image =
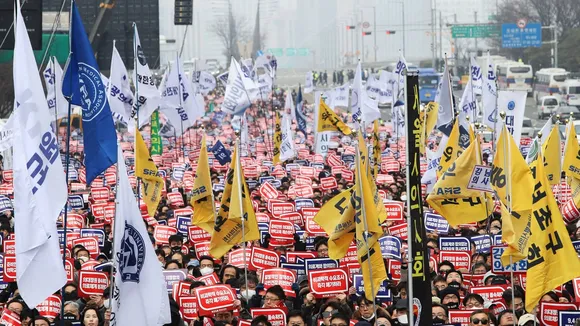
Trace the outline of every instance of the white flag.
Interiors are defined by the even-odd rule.
[[[361,66],[360,60],[355,70],[353,83],[352,85],[350,101],[350,111],[352,115],[352,121],[356,123],[360,117],[362,120],[362,113],[361,109],[362,103],[362,93],[363,89],[362,85]]]
[[[547,140],[550,134],[553,124],[552,119],[548,119],[538,134],[542,133],[540,139],[537,135],[534,139],[530,147],[526,156],[526,162],[529,166],[536,158],[540,148]],[[568,139],[567,138],[564,147],[565,149],[567,144]]]
[[[397,139],[405,136],[405,118],[402,112],[404,109],[404,105],[396,105],[392,111],[392,115],[391,120],[392,126]]]
[[[62,79],[63,71],[56,58],[57,57],[52,57],[49,62],[43,74],[47,91],[46,101],[47,100],[51,121],[55,121],[56,120],[68,116],[68,103],[62,93]]]
[[[471,67],[471,73],[470,77],[474,93],[478,95],[482,95],[482,90],[483,80],[481,68],[478,64],[475,58],[471,57],[470,61]]]
[[[474,121],[474,117],[476,113],[476,103],[474,91],[472,87],[472,80],[470,79],[464,89],[464,90],[459,107],[460,111],[466,115],[466,116],[470,117],[471,121]]]
[[[197,86],[202,95],[207,95],[213,90],[214,90],[217,84],[216,79],[213,75],[206,71],[201,70],[203,71],[197,71],[193,73],[193,77],[194,77],[193,81],[196,86],[197,84]]]
[[[281,132],[282,140],[280,146],[280,161],[282,162],[286,161],[295,157],[294,139],[291,127],[292,124],[291,117],[287,115],[283,115],[281,123],[281,128],[282,134]]]
[[[221,107],[222,111],[234,115],[240,115],[244,113],[247,108],[251,105],[250,97],[244,85],[240,71],[240,70],[236,61],[233,57],[231,59],[224,97]]]
[[[107,84],[108,100],[113,116],[116,120],[128,125],[128,130],[134,133],[134,119],[131,118],[131,114],[133,107],[133,103],[134,99],[130,84],[128,77],[128,73],[119,53],[116,48],[114,43],[111,61],[110,76]]]
[[[152,113],[160,106],[162,101],[160,92],[156,86],[153,78],[145,55],[141,46],[141,45],[137,27],[135,24],[134,29],[134,55],[136,63],[133,72],[133,80],[138,97],[138,114],[140,127],[147,123]]]
[[[405,84],[405,69],[407,69],[407,64],[405,59],[402,53],[400,53],[399,60],[396,67],[394,72],[396,76],[398,79],[398,83],[395,84],[394,94],[395,96],[395,101],[399,99],[402,95],[403,96]]]
[[[165,82],[164,89],[162,94],[164,101],[161,112],[165,114],[179,133],[179,135],[183,134],[186,130],[194,125],[196,120],[204,115],[205,109],[200,103],[198,98],[201,94],[194,94],[192,88],[192,84],[184,75],[184,71],[180,59],[176,57],[176,61],[173,64]]]
[[[306,77],[304,88],[304,93],[311,93],[314,89],[313,75],[312,71],[308,71],[310,72],[307,72]]]
[[[257,87],[258,85],[257,99],[261,99],[263,101],[268,101],[272,93],[273,81],[271,77],[267,74],[263,74],[258,76]]]
[[[33,308],[62,287],[66,282],[66,275],[60,252],[56,221],[67,199],[67,187],[56,136],[53,132],[50,123],[51,119],[35,59],[18,1],[16,5],[15,44],[13,64],[14,88],[16,106],[14,121],[14,193],[16,252],[16,274],[20,294],[29,307]]]
[[[449,70],[447,65],[445,65],[444,74],[443,72],[442,80],[440,96],[439,101],[439,107],[437,121],[436,125],[439,127],[448,125],[453,121],[454,115],[452,94],[451,87]]]
[[[295,108],[291,91],[289,90],[290,89],[286,90],[286,96],[284,106],[284,112],[283,116],[289,116],[294,120],[296,119],[295,114]]]
[[[128,178],[127,169],[123,160],[119,160],[118,169],[117,213],[115,217],[115,232],[114,236],[115,270],[114,300],[112,305],[111,326],[132,325],[155,326],[171,322],[168,295],[161,268],[157,259],[154,246],[151,241],[144,223],[134,194]],[[119,146],[118,157],[122,159],[123,153]]]
[[[332,93],[333,98],[332,99],[332,103],[334,107],[346,107],[348,106],[349,94],[349,88],[348,84],[344,84],[344,85],[334,88],[334,89]]]
[[[13,112],[10,116],[6,122],[4,122],[0,128],[0,152],[10,149],[13,145],[13,133],[15,116]]]
[[[497,103],[499,112],[503,111],[506,113],[505,122],[506,127],[513,137],[515,142],[519,147],[520,141],[527,95],[527,91],[499,91]],[[501,123],[498,123],[498,127],[496,131],[496,139],[499,139],[499,133],[501,130]]]
[[[482,98],[483,112],[483,123],[492,129],[495,129],[499,116],[496,105],[497,105],[497,89],[496,78],[494,70],[490,60],[489,53],[488,53],[486,73],[483,78]],[[496,126],[498,130],[501,130],[500,126]]]
[[[379,96],[379,103],[392,103],[394,86],[398,79],[398,76],[394,73],[383,70],[381,70],[379,80],[380,89]]]
[[[263,54],[265,55],[258,56],[255,61],[255,66],[254,68],[257,72],[261,67],[264,71],[264,72],[269,74],[271,78],[274,78],[276,75],[277,62],[276,57],[270,54]]]

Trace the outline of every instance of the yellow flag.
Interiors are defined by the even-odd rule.
[[[503,242],[508,246],[501,256],[501,261],[503,266],[507,266],[517,262],[526,257],[527,251],[527,246],[530,235],[531,211],[530,210],[522,212],[511,211],[511,214],[506,206],[500,203],[501,207],[502,231],[501,237]]]
[[[274,139],[273,160],[273,164],[275,165],[280,163],[280,158],[281,146],[282,136],[281,127],[280,116],[278,112],[275,112],[275,126]]]
[[[440,178],[441,176],[461,154],[463,150],[462,149],[459,144],[459,137],[460,133],[459,128],[459,119],[456,119],[445,148],[442,155],[437,172],[437,177]]]
[[[320,99],[317,132],[332,131],[337,131],[341,132],[346,135],[350,135],[352,131],[351,128],[346,125],[325,103],[323,99]]]
[[[319,212],[315,216],[313,220],[323,228],[329,236],[328,246],[329,248],[329,258],[334,259],[341,259],[346,255],[348,248],[354,239],[355,225],[354,218],[355,212],[354,208],[351,204],[351,200],[354,189],[351,188],[342,192],[335,196],[323,205]]]
[[[536,177],[536,185],[533,193],[534,205],[538,208],[533,210],[531,221],[531,235],[528,246],[527,257],[528,261],[526,295],[526,311],[532,311],[544,294],[580,275],[580,261],[568,233],[558,206],[547,180],[540,172],[542,168],[542,163],[535,169]],[[539,160],[541,162],[541,155]]]
[[[373,155],[374,163],[373,174],[373,178],[377,176],[380,168],[381,160],[381,150],[379,136],[379,124],[378,120],[374,120],[373,139]]]
[[[430,102],[425,106],[424,129],[422,133],[421,143],[423,149],[426,144],[428,138],[431,133],[435,127],[437,120],[438,114],[439,104],[435,102]]]
[[[209,249],[211,255],[216,258],[221,258],[235,245],[245,240],[246,241],[258,240],[260,237],[256,218],[252,204],[249,189],[242,174],[241,166],[236,148],[233,153],[231,165],[226,177],[226,185],[224,190],[220,207],[216,219]],[[245,237],[242,231],[243,228],[245,232]]]
[[[555,185],[560,184],[561,174],[561,161],[562,163],[560,138],[558,125],[554,125],[548,137],[548,138],[542,146],[542,151],[544,158],[544,162],[545,168],[544,170],[551,185]],[[576,140],[576,146],[578,146],[578,142]],[[576,151],[576,156],[578,153]]]
[[[454,227],[460,224],[475,222],[486,219],[493,211],[491,195],[478,190],[467,189],[472,173],[479,173],[481,178],[489,183],[490,176],[486,174],[484,168],[476,167],[478,160],[478,156],[480,152],[478,140],[471,142],[467,149],[450,166],[437,181],[427,198],[427,202]]]
[[[149,216],[153,217],[154,216],[161,198],[162,191],[164,187],[164,180],[157,175],[158,170],[155,164],[149,155],[149,151],[142,137],[138,128],[136,126],[135,141],[135,176],[140,178],[142,181],[142,196],[145,203],[146,203]]]
[[[493,161],[491,176],[490,180],[493,188],[498,195],[500,200],[506,207],[510,207],[508,200],[511,196],[511,210],[517,212],[524,212],[532,209],[532,194],[534,183],[531,172],[513,139],[504,124],[500,133],[497,145],[497,151]],[[506,179],[506,171],[509,171],[509,176],[510,180]],[[508,180],[511,186],[511,195],[509,192],[508,185]]]
[[[208,155],[206,141],[206,137],[204,134],[202,141],[196,174],[193,187],[191,200],[190,202],[194,211],[192,220],[192,224],[200,227],[211,234],[213,232],[215,219],[215,207],[212,192],[211,176],[208,159]]]
[[[570,122],[567,128],[566,143],[564,152],[563,169],[567,177],[578,179],[580,180],[580,146],[577,140],[577,135],[573,124]]]
[[[382,283],[387,277],[380,246],[378,239],[382,236],[383,232],[380,225],[379,212],[377,208],[379,203],[382,205],[380,198],[373,192],[372,181],[369,177],[361,161],[360,155],[357,155],[357,171],[355,179],[355,190],[352,195],[351,204],[355,210],[354,220],[356,227],[356,239],[358,260],[361,267],[366,298],[370,300],[374,299]]]

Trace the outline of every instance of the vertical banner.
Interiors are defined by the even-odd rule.
[[[159,116],[159,111],[157,110],[151,114],[151,133],[150,137],[151,141],[151,156],[156,155],[162,155],[162,145],[161,138],[159,134],[160,127]]]
[[[432,308],[431,289],[429,269],[429,257],[426,245],[426,234],[423,216],[423,206],[421,194],[420,155],[421,133],[421,123],[419,118],[420,104],[419,97],[418,72],[408,72],[406,80],[406,98],[405,103],[407,115],[407,135],[406,140],[407,176],[409,207],[410,229],[408,230],[409,240],[411,244],[409,253],[413,263],[409,268],[412,272],[413,301],[414,325],[431,326],[432,322],[431,312]]]

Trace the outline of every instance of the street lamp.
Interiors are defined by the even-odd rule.
[[[403,35],[403,39],[402,50],[404,56],[405,54],[406,33],[405,22],[405,5],[404,1],[391,1],[394,3],[401,4],[402,6],[402,21]]]

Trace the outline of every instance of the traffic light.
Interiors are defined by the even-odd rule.
[[[365,32],[363,31],[362,35],[364,36],[371,35],[371,32]]]
[[[394,34],[397,32],[393,30],[387,30],[386,33],[387,35]]]
[[[193,15],[193,0],[175,0],[174,23],[174,25],[192,25]]]
[[[357,27],[354,25],[347,25],[346,28],[348,30],[353,30]]]

